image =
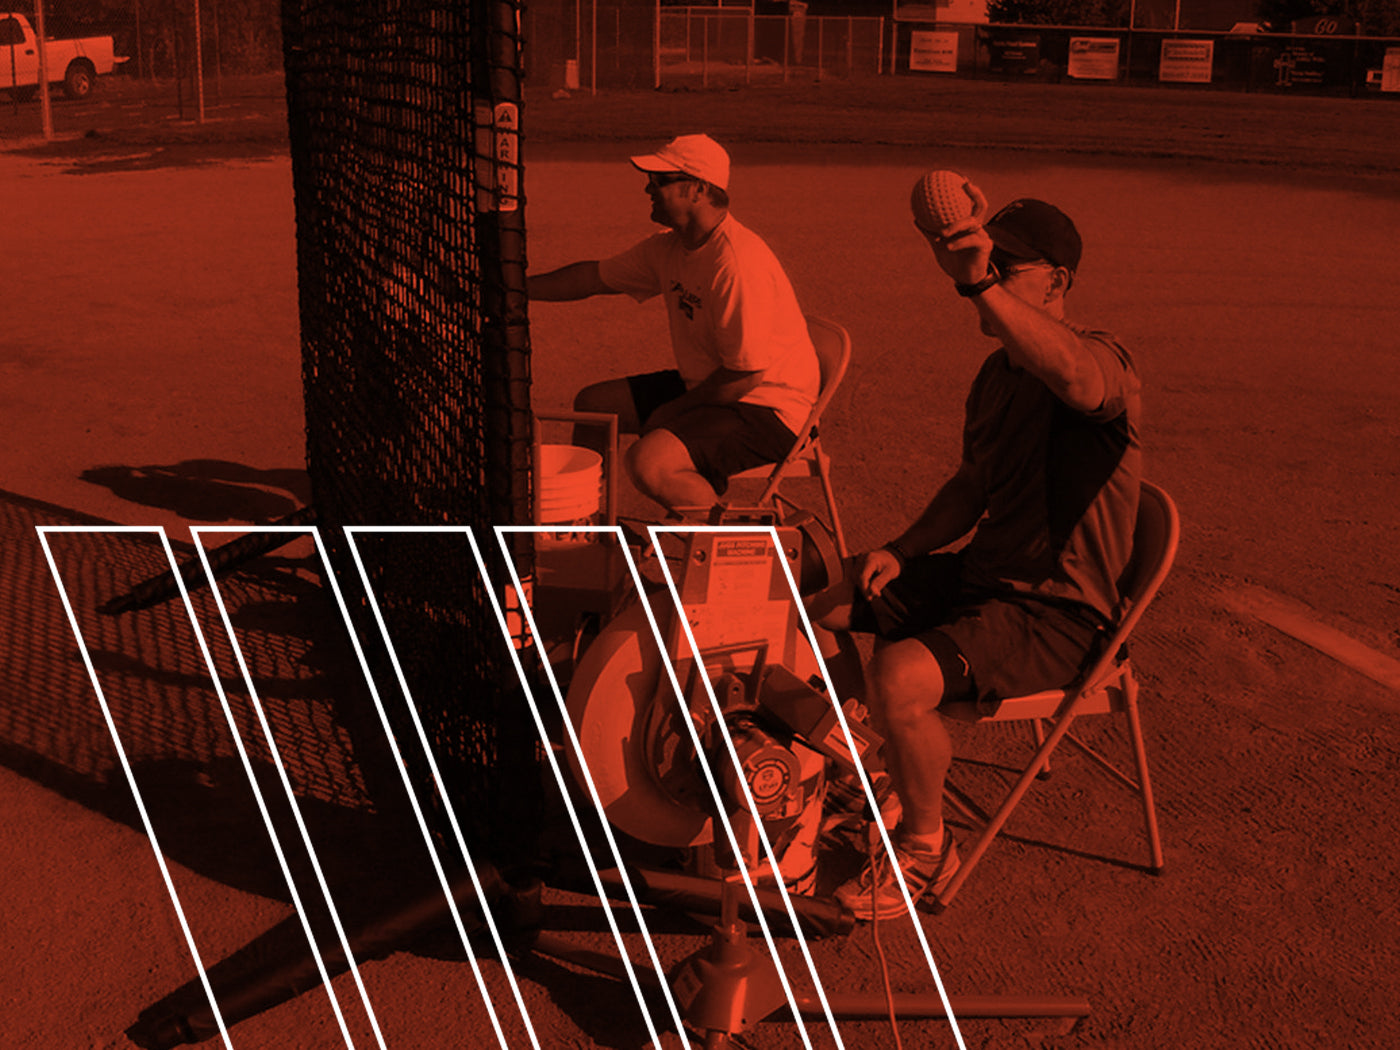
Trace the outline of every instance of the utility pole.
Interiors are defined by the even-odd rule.
[[[193,22],[195,65],[195,77],[197,104],[197,119],[200,124],[205,123],[205,105],[204,78],[202,62],[202,34],[200,4],[199,0],[194,0],[193,7]]]
[[[35,32],[37,37],[39,93],[43,134],[46,140],[52,140],[54,136],[48,74],[47,41],[43,0],[35,0]]]

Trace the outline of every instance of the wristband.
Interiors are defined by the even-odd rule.
[[[909,554],[901,547],[897,541],[892,541],[883,545],[882,549],[887,551],[894,555],[899,563],[901,572],[910,559]]]
[[[954,288],[960,296],[970,298],[978,296],[1001,281],[1001,275],[993,264],[989,261],[986,275],[979,281],[970,284],[956,283]]]

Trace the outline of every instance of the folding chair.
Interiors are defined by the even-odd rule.
[[[1160,874],[1164,864],[1138,708],[1138,687],[1128,655],[1127,640],[1170,570],[1178,547],[1179,521],[1175,504],[1162,489],[1143,481],[1130,561],[1119,582],[1120,603],[1113,634],[1092,666],[1073,685],[991,703],[944,703],[938,710],[947,717],[977,723],[1031,720],[1038,745],[1030,762],[980,834],[955,875],[935,901],[939,908],[949,905],[1037,776],[1048,770],[1050,757],[1062,740],[1071,742],[1114,778],[1140,796],[1151,857],[1150,872]],[[1072,723],[1082,715],[1125,714],[1136,767],[1136,779],[1124,773],[1070,732]],[[949,793],[948,799],[968,816],[973,814]],[[1049,722],[1048,733],[1041,720]]]
[[[765,466],[750,469],[732,477],[743,479],[766,478],[766,484],[757,501],[760,505],[775,500],[781,480],[786,477],[803,476],[820,478],[838,554],[843,560],[849,555],[838,513],[830,476],[830,460],[821,446],[818,430],[819,420],[847,371],[851,348],[849,335],[842,325],[820,317],[808,316],[807,323],[820,365],[821,381],[819,395],[790,450],[783,459],[771,467]]]

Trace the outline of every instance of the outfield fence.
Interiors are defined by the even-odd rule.
[[[977,25],[900,20],[893,23],[886,72],[928,77],[949,76],[1000,79],[1128,83],[1277,93],[1400,97],[1400,38],[1309,34],[1233,33],[1070,26]]]

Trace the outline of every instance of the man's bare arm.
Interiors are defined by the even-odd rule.
[[[617,294],[616,290],[605,284],[601,278],[599,264],[595,259],[573,263],[541,274],[527,274],[527,295],[533,301],[572,301],[605,294]]]
[[[1103,371],[1080,335],[1063,322],[998,285],[986,290],[974,300],[984,322],[1001,341],[1013,363],[1035,375],[1065,404],[1080,412],[1093,412],[1103,404],[1106,391]]]
[[[955,542],[973,530],[986,510],[986,498],[981,488],[973,478],[970,468],[964,462],[958,470],[938,491],[916,521],[895,541],[905,554],[912,556],[938,550]]]
[[[956,541],[975,528],[985,510],[986,496],[974,479],[966,462],[939,490],[916,521],[890,544],[869,552],[857,559],[854,585],[869,600],[876,598],[888,583],[901,574],[906,559],[941,549]]]

